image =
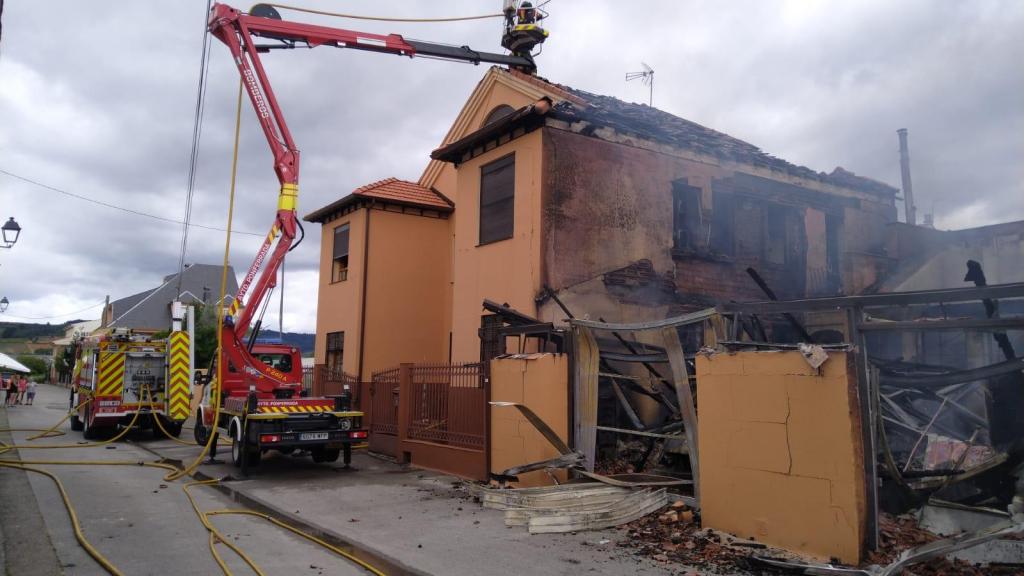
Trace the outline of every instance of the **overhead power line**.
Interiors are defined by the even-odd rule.
[[[85,196],[66,191],[8,171],[0,168],[0,173],[36,186],[56,192],[67,196],[113,209],[136,215],[179,225],[185,225],[184,221],[148,213],[120,206]],[[227,229],[190,222],[188,226],[211,230],[225,232]],[[266,234],[233,230],[233,233],[257,236],[263,236]]]
[[[67,313],[50,316],[43,316],[39,317],[31,316],[23,316],[5,313],[0,318],[1,319],[8,317],[32,320],[46,320],[60,318],[75,315],[89,310],[106,303],[105,298],[104,300],[80,310]]]
[[[430,18],[412,18],[371,16],[332,12],[274,3],[264,4],[283,9],[312,14],[329,16],[350,19],[390,22],[427,23],[435,23],[476,20],[494,18],[501,18],[505,16],[502,13],[465,16]]]

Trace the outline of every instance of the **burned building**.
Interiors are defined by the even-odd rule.
[[[367,378],[371,371],[405,361],[475,361],[503,350],[504,343],[479,339],[490,320],[480,305],[486,298],[542,320],[561,323],[566,315],[547,295],[553,293],[578,314],[624,321],[658,319],[723,302],[760,298],[763,292],[744,271],[754,267],[781,298],[857,293],[876,282],[887,259],[884,230],[896,217],[895,188],[838,168],[825,174],[775,158],[751,144],[659,110],[567,87],[514,71],[493,68],[485,74],[417,183],[394,181],[383,188],[400,192],[389,196],[358,191],[305,217],[323,225],[321,285],[319,290],[317,363],[327,362],[329,342],[345,341],[342,364],[347,372]],[[405,263],[423,273],[382,290],[368,289],[360,278],[386,274],[405,279]],[[374,218],[396,233],[350,256],[350,248],[371,241]],[[336,275],[337,229],[346,234],[344,279]],[[398,310],[405,310],[418,320],[397,332],[386,327]]]

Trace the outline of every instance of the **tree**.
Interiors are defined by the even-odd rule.
[[[31,370],[30,379],[37,381],[46,380],[48,375],[49,369],[48,364],[43,360],[35,356],[21,355],[16,359]]]
[[[196,319],[195,340],[195,368],[208,368],[215,355],[217,346],[217,335],[216,306],[197,306],[195,315]]]

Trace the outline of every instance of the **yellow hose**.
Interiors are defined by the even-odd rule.
[[[55,430],[59,427],[67,420],[77,413],[79,409],[93,400],[93,397],[89,397],[84,401],[67,413],[63,418],[50,428],[43,432],[26,438],[27,441],[31,441],[42,438],[64,435],[64,431]]]
[[[249,510],[231,509],[220,509],[206,512],[204,513],[209,516],[218,515],[245,515],[259,517],[323,547],[359,565],[376,576],[385,576],[385,574],[376,568],[347,552],[318,538],[300,530],[284,522],[278,520],[266,514]]]
[[[123,576],[122,572],[118,569],[86,539],[74,508],[62,483],[57,476],[45,470],[24,465],[7,462],[0,462],[0,467],[12,468],[45,475],[55,482],[70,518],[76,539],[85,550],[92,557],[110,574],[116,576]]]
[[[227,546],[252,568],[252,570],[261,576],[266,576],[251,558],[250,558],[235,545],[227,540],[212,524],[209,520],[206,513],[202,512],[199,507],[189,489],[194,486],[209,485],[219,483],[218,479],[188,482],[183,486],[183,490],[188,498],[193,509],[203,525],[211,533],[211,550],[226,576],[230,576],[231,573],[215,549],[213,540],[219,541]]]
[[[209,451],[217,432],[219,421],[221,386],[223,381],[224,363],[222,355],[223,347],[224,295],[227,288],[227,273],[229,262],[232,222],[237,178],[243,90],[243,84],[240,77],[236,105],[236,124],[234,134],[229,200],[222,268],[222,274],[220,292],[222,296],[218,301],[217,310],[217,347],[215,352],[217,360],[217,372],[215,382],[211,396],[211,403],[214,411],[210,435],[200,454],[187,466],[180,471],[168,474],[165,478],[166,481],[172,481],[187,475],[191,475],[198,467]],[[198,420],[196,425],[202,425]]]

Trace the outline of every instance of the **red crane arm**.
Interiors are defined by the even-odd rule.
[[[510,55],[478,52],[464,46],[458,47],[428,42],[407,40],[396,34],[382,35],[281,20],[275,9],[265,5],[258,5],[260,15],[247,14],[224,4],[213,4],[208,24],[210,32],[228,47],[241,76],[243,86],[255,111],[274,158],[274,169],[280,184],[278,207],[273,225],[247,273],[229,310],[223,332],[225,352],[232,363],[262,390],[268,390],[260,383],[269,383],[269,389],[280,389],[285,382],[272,374],[276,372],[254,358],[241,342],[259,305],[276,282],[276,275],[295,238],[297,225],[296,210],[299,179],[299,153],[259,57],[259,53],[282,48],[294,48],[297,43],[313,48],[324,45],[412,57],[418,55],[474,63],[487,62],[507,65],[533,73],[535,65],[528,51],[532,43]],[[255,45],[254,37],[280,43]],[[253,291],[248,304],[244,303],[250,287]],[[511,31],[511,15],[506,29]],[[529,34],[537,34],[532,25]]]

